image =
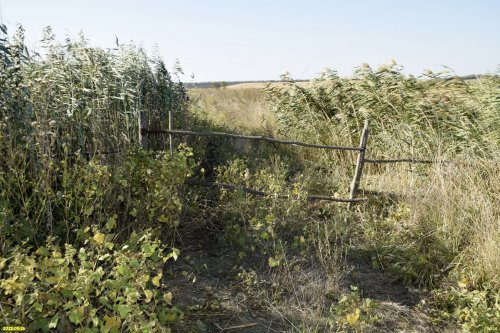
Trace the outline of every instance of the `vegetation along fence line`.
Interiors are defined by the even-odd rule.
[[[358,192],[364,165],[366,163],[424,163],[428,164],[433,163],[437,163],[440,161],[409,159],[366,159],[365,154],[367,147],[369,132],[370,121],[366,118],[360,138],[360,143],[359,147],[347,147],[306,143],[298,141],[284,140],[262,136],[249,136],[231,133],[217,132],[197,132],[186,130],[175,130],[173,124],[173,117],[172,112],[169,112],[168,130],[148,128],[147,114],[143,110],[139,117],[139,137],[142,149],[147,149],[148,143],[147,137],[150,135],[169,134],[170,153],[172,157],[174,151],[172,135],[209,136],[213,136],[234,138],[258,141],[263,141],[280,144],[300,146],[319,149],[326,149],[358,152],[358,156],[355,168],[355,172],[349,188],[349,198],[340,198],[324,195],[308,195],[307,200],[324,200],[338,202],[348,203],[348,211],[354,203],[366,201],[366,198],[355,198]],[[272,196],[272,194],[257,190],[232,184],[209,182],[201,180],[190,179],[185,183],[189,185],[217,187],[233,190],[240,190],[246,193],[261,196]],[[278,194],[277,198],[289,198],[289,196]]]

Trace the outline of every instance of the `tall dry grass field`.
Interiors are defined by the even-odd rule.
[[[192,107],[198,112],[205,113],[206,117],[218,125],[225,125],[235,129],[241,128],[249,130],[256,129],[274,134],[275,122],[274,115],[269,112],[269,104],[266,102],[263,90],[255,88],[202,88],[198,89],[189,89],[188,93],[192,103]]]
[[[323,222],[326,229],[318,232],[310,239],[320,259],[325,255],[335,267],[343,266],[347,271],[323,267],[334,274],[329,276],[336,282],[352,275],[369,289],[379,288],[364,267],[358,272],[344,260],[360,254],[369,258],[373,270],[390,277],[425,294],[421,303],[413,308],[399,308],[394,304],[379,303],[380,311],[370,312],[362,299],[350,300],[366,317],[351,326],[362,331],[376,330],[373,315],[387,324],[387,330],[430,330],[429,323],[433,321],[442,325],[450,320],[464,331],[494,331],[500,327],[500,220],[499,131],[498,76],[484,77],[480,80],[466,81],[456,78],[448,78],[428,72],[419,79],[401,74],[401,67],[393,63],[375,70],[367,66],[358,67],[351,80],[340,78],[333,72],[328,72],[307,85],[299,84],[288,78],[281,84],[270,85],[261,90],[235,86],[231,89],[208,89],[190,93],[207,117],[237,132],[250,128],[254,131],[307,142],[351,146],[357,146],[364,118],[370,119],[372,123],[367,153],[367,158],[407,158],[433,160],[435,164],[366,164],[360,195],[368,197],[367,205],[358,205],[348,217],[349,225],[334,222],[346,215],[342,210],[324,204],[312,206],[328,216]],[[300,164],[300,183],[310,191],[324,191],[342,196],[347,195],[347,186],[353,173],[354,155],[297,149],[283,168],[290,170]],[[319,323],[326,310],[320,296],[313,296],[319,272],[310,270],[296,277],[288,268],[283,271],[282,282],[289,290],[299,290],[310,283],[311,293],[307,296],[294,293],[294,311],[277,305],[274,310],[297,318],[304,331],[321,331]],[[260,166],[250,161],[257,156],[246,156],[240,167],[266,168],[273,175],[280,170],[264,161]],[[302,220],[298,211],[293,219],[299,223],[313,223],[315,214],[313,209],[308,218]],[[409,319],[406,326],[401,323],[405,310]],[[288,258],[285,250],[276,258]],[[316,326],[306,319],[316,317]],[[342,240],[331,248],[333,239]],[[394,318],[387,317],[384,312],[393,314]],[[264,124],[257,119],[268,119]],[[323,242],[326,232],[330,235]],[[348,274],[350,266],[354,271]]]

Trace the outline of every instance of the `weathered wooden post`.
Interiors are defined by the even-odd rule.
[[[169,108],[169,113],[168,111],[169,117],[169,129],[170,131],[173,130],[173,115],[172,108]],[[169,136],[170,152],[170,156],[173,157],[173,136],[170,132]]]
[[[148,140],[147,135],[144,131],[148,129],[148,122],[147,115],[146,111],[140,111],[139,116],[139,141],[141,146],[143,150],[147,150],[148,146]]]
[[[369,131],[369,126],[370,122],[367,118],[364,123],[364,127],[361,135],[359,148],[360,148],[359,154],[357,160],[355,172],[353,179],[350,186],[350,194],[349,198],[353,200],[358,190],[362,174],[363,168],[365,161],[365,155],[366,147],[368,139]],[[349,202],[347,209],[350,210],[354,202]]]

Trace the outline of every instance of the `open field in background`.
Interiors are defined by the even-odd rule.
[[[188,90],[193,89],[208,89],[212,88],[241,89],[263,89],[269,85],[277,87],[286,85],[280,81],[215,81],[213,82],[184,82],[185,85]],[[472,84],[476,83],[480,83],[481,79],[484,75],[468,75],[462,76],[460,78]],[[295,80],[298,85],[304,87],[311,86],[311,80]],[[449,77],[454,76],[452,72]],[[349,80],[349,77],[344,78]]]
[[[353,325],[360,331],[384,330],[391,331],[494,331],[499,327],[500,247],[500,206],[497,198],[500,193],[498,131],[493,126],[498,123],[497,82],[495,77],[476,80],[444,80],[440,78],[419,82],[386,75],[383,68],[378,71],[372,70],[357,83],[334,78],[306,84],[281,83],[256,91],[255,84],[237,85],[223,89],[199,89],[197,96],[206,103],[198,104],[207,117],[227,126],[229,131],[264,134],[273,133],[281,137],[315,143],[356,146],[359,140],[360,122],[353,124],[346,118],[359,112],[375,121],[369,140],[367,158],[406,158],[448,160],[452,163],[366,165],[363,177],[361,194],[370,199],[368,204],[358,209],[347,227],[333,217],[345,215],[336,204],[313,204],[291,218],[301,220],[301,213],[310,214],[309,224],[318,218],[317,214],[326,214],[330,218],[323,222],[333,235],[343,228],[348,228],[348,239],[336,244],[341,248],[327,250],[331,261],[345,260],[344,271],[328,265],[329,278],[315,277],[322,287],[309,285],[308,301],[288,298],[286,304],[300,310],[295,312],[284,306],[273,309],[290,318],[303,318],[306,331],[314,330],[305,318],[313,314],[320,321],[322,311],[306,310],[312,302],[320,302],[324,286],[331,285],[333,289],[352,284],[362,289],[356,308],[360,310],[369,298],[377,305],[372,309],[361,309],[365,321]],[[242,176],[245,167],[267,169],[277,177],[284,170],[293,170],[299,163],[301,182],[313,193],[331,193],[345,198],[355,159],[348,154],[295,148],[281,150],[281,154],[289,153],[293,160],[280,159],[275,156],[256,165],[252,160],[261,157],[260,146],[250,144],[238,167]],[[250,110],[261,97],[260,118],[272,117],[273,121],[263,126],[258,122],[249,120],[245,110]],[[285,284],[287,290],[300,290],[305,280],[291,274]],[[453,132],[463,126],[476,127],[483,133],[474,137],[462,132]],[[460,122],[450,128],[443,126],[441,133],[432,131],[441,121]],[[449,320],[462,322],[460,329],[440,326]],[[350,101],[350,115],[335,104]],[[315,274],[310,268],[300,272],[306,275]],[[446,314],[446,306],[453,308],[454,314]],[[314,243],[319,252],[325,244]],[[381,108],[381,115],[374,114],[376,108]],[[315,234],[316,242],[321,240],[320,234]],[[238,103],[230,103],[238,95]],[[470,150],[477,143],[478,151]],[[253,97],[245,103],[245,96]],[[413,112],[409,119],[405,112]],[[462,305],[453,307],[454,301]],[[360,103],[359,110],[353,105]]]
[[[279,82],[271,82],[267,83],[263,82],[264,83],[242,83],[238,84],[230,85],[226,88],[231,89],[263,89],[267,87],[267,86],[276,87],[283,87],[285,83]],[[297,82],[298,85],[302,87],[306,87],[310,86],[310,82]]]
[[[191,107],[196,109],[199,112],[205,113],[206,117],[218,125],[225,125],[235,129],[241,128],[248,130],[254,129],[265,132],[269,135],[273,136],[275,128],[275,121],[274,116],[270,110],[270,105],[265,99],[265,95],[262,89],[252,88],[233,88],[231,86],[227,88],[209,88],[191,89],[187,91],[191,101]]]
[[[4,26],[0,26],[0,201],[0,322],[13,326],[22,325],[32,331],[133,332],[498,332],[500,325],[500,77],[492,75],[481,78],[480,84],[430,73],[425,81],[402,75],[402,68],[394,63],[374,69],[362,64],[349,79],[340,78],[332,71],[307,84],[294,82],[289,78],[265,88],[189,89],[174,80],[162,61],[133,45],[118,45],[116,49],[93,48],[85,39],[57,42],[50,29],[45,30],[43,56],[27,53],[21,29],[9,37]],[[251,143],[237,139],[176,136],[173,156],[166,150],[168,137],[139,130],[140,113],[144,111],[151,129],[166,129],[169,110],[174,114],[175,128],[196,131],[220,131],[271,136],[318,144],[357,147],[364,120],[371,119],[367,158],[432,159],[438,164],[366,164],[358,196],[368,199],[348,211],[343,203],[307,200],[309,195],[322,194],[347,198],[357,153],[286,146],[265,142]],[[192,181],[231,184],[272,194],[258,198],[240,190],[199,186]],[[147,148],[140,146],[147,135]]]

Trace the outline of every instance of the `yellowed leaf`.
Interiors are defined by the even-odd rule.
[[[110,317],[106,315],[104,317],[105,322],[105,326],[107,329],[111,329],[115,327],[120,327],[120,322],[118,318],[116,317]]]
[[[166,317],[166,321],[171,322],[175,321],[177,317],[175,312],[171,312],[167,313]]]
[[[169,293],[164,294],[164,298],[165,302],[169,305],[172,305],[172,301],[173,297],[172,292],[167,292]]]
[[[148,282],[150,280],[150,276],[147,274],[143,274],[145,275],[141,275],[138,280],[140,283],[144,283],[144,284]]]
[[[349,314],[346,316],[346,320],[352,328],[353,327],[354,327],[359,319],[360,315],[360,310],[361,309],[357,308],[354,313]]]
[[[48,277],[44,280],[47,282],[51,284],[59,283],[58,282],[62,279],[58,276],[50,276],[52,277]]]
[[[280,260],[278,259],[272,258],[274,257],[269,257],[268,262],[269,266],[272,267],[276,267],[280,265]]]
[[[21,288],[22,286],[23,285],[17,282],[16,281],[18,277],[16,275],[15,277],[1,281],[0,285],[1,289],[4,289],[4,294],[8,295],[9,294],[13,294],[14,291]]]
[[[146,298],[145,302],[148,303],[152,300],[153,296],[153,292],[150,290],[147,289],[145,290],[144,291]]]
[[[154,286],[159,287],[160,285],[161,280],[162,276],[162,275],[161,271],[156,277],[152,278],[152,282]]]
[[[467,277],[466,279],[465,277],[463,278],[459,281],[458,282],[458,286],[463,289],[465,289],[467,287],[468,283]]]
[[[93,239],[96,243],[101,244],[103,244],[105,239],[105,235],[99,232],[97,232],[93,237]]]

